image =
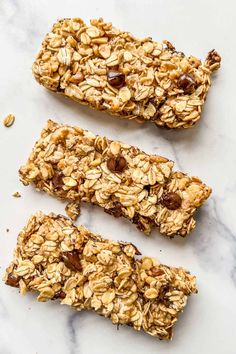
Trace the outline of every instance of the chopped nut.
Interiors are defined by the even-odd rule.
[[[82,73],[81,72],[77,72],[75,75],[71,76],[72,77],[68,80],[74,84],[78,84],[82,82],[84,79],[84,77]]]
[[[152,276],[160,276],[164,274],[164,272],[160,267],[156,266],[155,266],[151,268]]]
[[[14,276],[10,273],[10,275],[9,273],[5,282],[8,285],[12,287],[18,287],[19,283],[19,279],[21,278]]]
[[[3,122],[5,126],[5,127],[9,127],[12,126],[15,120],[15,116],[11,114],[10,114],[6,116]]]

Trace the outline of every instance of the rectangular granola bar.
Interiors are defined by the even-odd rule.
[[[51,32],[46,35],[39,53],[33,65],[33,73],[37,81],[48,89],[55,91],[98,110],[105,111],[123,118],[134,119],[140,122],[151,121],[160,126],[165,126],[171,128],[188,128],[192,126],[199,120],[204,102],[211,83],[210,79],[213,71],[219,68],[221,59],[218,53],[214,49],[209,53],[204,63],[192,56],[188,57],[181,52],[176,51],[172,44],[166,40],[161,43],[155,42],[149,37],[140,40],[134,37],[130,33],[121,31],[113,27],[111,23],[105,23],[102,19],[92,20],[89,27],[79,18],[63,19],[55,23]]]
[[[136,330],[143,330],[150,335],[165,339],[172,339],[172,328],[187,302],[187,297],[196,292],[195,277],[182,268],[172,268],[161,264],[151,257],[136,258],[140,253],[133,244],[108,240],[92,233],[83,227],[75,227],[70,220],[60,215],[49,214],[48,216],[39,212],[30,218],[29,222],[19,235],[13,261],[7,269],[5,279],[7,285],[19,287],[22,295],[29,291],[38,291],[38,301],[47,301],[51,299],[59,299],[60,303],[68,305],[78,310],[93,310],[103,316],[110,318],[114,324],[126,324],[131,326]]]
[[[39,190],[45,191],[51,195],[70,202],[67,208],[68,215],[75,218],[79,211],[77,206],[81,202],[89,202],[104,208],[104,211],[117,217],[124,216],[137,225],[139,229],[148,234],[153,226],[158,227],[161,233],[171,237],[175,235],[185,236],[195,227],[194,212],[210,196],[211,188],[202,183],[197,177],[190,177],[181,172],[172,172],[173,162],[161,156],[147,154],[135,147],[116,141],[111,141],[105,137],[97,136],[81,128],[58,124],[49,120],[47,126],[43,130],[40,138],[36,143],[27,163],[19,169],[20,179],[25,185],[32,184]]]

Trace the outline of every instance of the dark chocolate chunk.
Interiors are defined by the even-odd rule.
[[[181,90],[185,91],[183,92],[188,94],[193,92],[195,88],[196,84],[196,83],[192,76],[185,74],[184,74],[180,76],[177,83],[178,88],[183,89]]]
[[[68,268],[74,271],[80,271],[82,270],[82,266],[80,260],[80,255],[78,250],[72,250],[74,251],[63,252],[62,255],[62,259],[67,268]]]
[[[65,292],[61,290],[61,291],[58,292],[54,295],[53,300],[56,299],[64,299],[66,297],[66,293]]]
[[[63,180],[64,176],[65,177],[63,173],[61,172],[56,172],[53,177],[52,180],[53,186],[56,188],[60,188],[64,185]]]
[[[171,210],[175,210],[179,208],[180,207],[182,203],[182,199],[181,198],[178,194],[174,192],[170,192],[170,193],[165,194],[162,199],[161,202],[165,207]]]
[[[120,71],[113,70],[109,70],[107,74],[108,83],[112,86],[118,88],[124,85],[125,81],[125,75],[119,72]]]
[[[117,218],[122,216],[123,215],[122,210],[122,205],[118,202],[114,202],[113,205],[113,207],[106,209],[105,207],[104,211],[109,214],[112,215]]]
[[[7,279],[5,283],[7,284],[5,285],[8,285],[12,287],[18,287],[19,285],[19,279],[20,281],[19,277],[16,277],[11,274],[9,274]]]
[[[122,156],[112,156],[114,157],[110,157],[107,161],[107,166],[110,171],[116,173],[120,173],[124,171],[127,166],[127,163],[124,157]]]

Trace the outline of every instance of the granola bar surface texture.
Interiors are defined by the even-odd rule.
[[[195,226],[193,215],[197,207],[201,206],[211,193],[211,189],[204,184],[196,177],[191,177],[181,172],[172,172],[173,162],[161,156],[147,154],[135,147],[116,141],[109,140],[105,137],[97,136],[83,129],[59,124],[49,120],[39,139],[36,143],[26,165],[22,166],[19,171],[21,180],[25,185],[32,184],[39,190],[43,190],[53,196],[69,201],[67,211],[69,216],[75,213],[75,206],[82,202],[87,202],[95,204],[103,208],[108,213],[116,217],[124,216],[136,224],[138,228],[148,234],[154,226],[158,227],[161,233],[171,237],[175,235],[186,236]]]
[[[167,41],[160,43],[155,42],[149,37],[141,40],[133,37],[130,33],[121,31],[113,27],[111,23],[106,23],[101,19],[93,19],[88,27],[80,18],[58,20],[54,25],[51,32],[46,35],[39,53],[33,65],[33,73],[37,81],[48,89],[55,91],[98,110],[105,111],[123,118],[134,119],[140,122],[151,121],[160,126],[165,126],[171,128],[188,128],[192,126],[199,120],[207,92],[211,84],[210,78],[213,71],[219,68],[221,59],[218,53],[214,49],[209,53],[204,63],[192,56],[187,57],[181,52],[177,52],[171,43]]]
[[[32,216],[19,235],[13,261],[7,269],[5,279],[7,285],[19,287],[21,294],[31,291],[38,291],[38,301],[47,301],[51,299],[59,299],[60,303],[68,305],[78,310],[93,310],[103,316],[110,318],[114,324],[126,324],[131,326],[136,330],[143,330],[150,335],[159,337],[161,339],[171,339],[173,326],[186,305],[188,296],[197,292],[194,276],[182,268],[174,268],[163,265],[151,257],[136,258],[140,253],[133,244],[108,240],[92,233],[82,226],[78,227],[74,226],[70,220],[60,215],[51,214],[47,215],[39,212]]]

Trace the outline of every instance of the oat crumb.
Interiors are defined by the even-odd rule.
[[[15,120],[15,116],[12,114],[7,115],[4,119],[3,122],[3,123],[5,127],[9,127],[12,126]]]
[[[12,196],[18,198],[22,197],[21,196],[21,194],[17,191],[13,193]]]

